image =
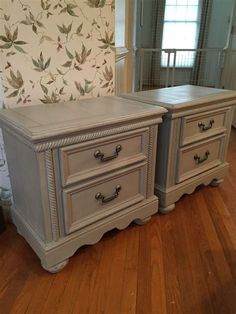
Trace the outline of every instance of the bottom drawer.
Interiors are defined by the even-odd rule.
[[[180,149],[179,154],[177,170],[178,168],[176,181],[178,183],[197,175],[214,167],[217,166],[223,162],[223,156],[225,139],[225,135],[221,135],[213,138],[210,140],[205,141],[194,145],[190,145]]]
[[[121,171],[103,177],[99,180],[94,181],[87,184],[77,185],[71,188],[65,189],[63,191],[63,208],[65,223],[65,230],[67,234],[75,231],[112,214],[135,204],[146,198],[146,163]]]

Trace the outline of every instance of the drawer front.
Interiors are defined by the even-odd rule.
[[[125,171],[119,171],[112,175],[103,176],[99,181],[94,181],[87,184],[77,185],[75,187],[63,190],[63,208],[65,223],[65,230],[67,234],[82,228],[104,218],[135,204],[146,198],[146,170],[147,166],[145,162],[137,166],[129,167],[129,169]]]
[[[204,114],[197,114],[189,116],[183,118],[182,123],[182,132],[181,141],[180,145],[186,145],[203,139],[212,136],[225,132],[227,128],[226,123],[227,119],[226,118],[227,113],[230,111],[230,108],[221,109],[203,113]]]
[[[121,135],[112,136],[97,140],[75,145],[68,146],[60,149],[59,154],[61,172],[62,184],[64,186],[97,176],[124,166],[139,162],[147,159],[148,153],[148,128],[146,128],[141,130],[124,133]]]
[[[177,183],[181,182],[217,166],[223,162],[224,154],[225,139],[225,135],[220,135],[222,136],[217,136],[210,140],[207,140],[199,144],[192,145],[179,149],[179,155],[177,169]]]

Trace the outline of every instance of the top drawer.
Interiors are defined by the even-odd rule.
[[[89,141],[85,143],[67,146],[59,149],[59,155],[62,185],[64,186],[97,176],[124,166],[127,166],[133,163],[142,161],[147,159],[148,153],[148,144],[147,146],[149,135],[148,128],[146,128],[137,130],[96,140]]]
[[[211,136],[225,132],[227,128],[226,124],[227,122],[226,116],[230,109],[231,108],[224,108],[222,109],[209,111],[204,113],[187,116],[182,119],[182,134],[181,138],[180,145],[186,145]]]

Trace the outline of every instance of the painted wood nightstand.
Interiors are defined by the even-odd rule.
[[[188,85],[174,87],[140,92],[122,95],[123,97],[139,101],[143,103],[151,104],[161,106],[168,110],[163,119],[163,123],[159,126],[158,141],[158,147],[155,186],[155,193],[160,197],[160,212],[167,213],[174,209],[176,201],[185,193],[189,194],[194,191],[196,187],[202,184],[206,185],[210,184],[215,186],[222,182],[229,166],[226,160],[226,156],[231,127],[233,112],[234,107],[236,103],[236,91],[232,91]]]
[[[158,124],[162,122],[162,114],[167,111],[160,107],[150,106],[116,97],[106,97],[73,102],[23,107],[0,111],[0,117],[14,199],[14,207],[12,211],[13,219],[18,231],[28,242],[40,258],[42,266],[50,272],[56,272],[62,269],[77,249],[83,245],[97,243],[105,232],[114,228],[122,229],[126,227],[133,221],[139,224],[146,222],[152,215],[158,211],[158,199],[154,194],[154,184],[156,149]]]

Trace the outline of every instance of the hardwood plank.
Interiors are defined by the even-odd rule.
[[[127,237],[126,258],[124,268],[124,279],[122,285],[122,293],[121,300],[120,313],[129,314],[136,313],[137,290],[138,268],[139,244],[139,239],[140,227],[135,225],[131,225],[129,231],[129,236]]]
[[[194,261],[199,253],[198,248],[196,248],[193,241],[189,236],[189,229],[187,228],[190,224],[193,228],[193,221],[191,221],[191,217],[190,212],[196,210],[191,206],[190,198],[191,197],[187,196],[183,199],[182,203],[178,203],[176,210],[176,215],[173,224],[174,226],[173,235],[174,250],[176,258],[177,276],[181,293],[180,294],[180,301],[181,311],[184,313],[204,313],[204,309],[202,304],[198,304],[198,298],[203,296],[198,294],[198,287],[195,276],[194,268],[197,265],[194,265]],[[195,285],[196,289],[190,289],[190,287],[194,287]]]
[[[165,298],[166,300],[165,287],[164,269],[163,248],[161,234],[160,221],[159,217],[155,216],[151,221],[149,226],[146,227],[149,232],[150,236],[151,260],[151,279],[150,277],[151,285],[151,304],[152,312],[158,314],[158,313],[163,314],[167,313]]]
[[[108,300],[110,293],[109,288],[110,279],[113,275],[112,271],[112,267],[111,267],[113,259],[117,258],[120,252],[116,252],[115,256],[112,254],[114,253],[113,249],[114,241],[116,241],[115,236],[117,232],[115,231],[110,231],[103,239],[103,245],[99,267],[97,275],[97,279],[94,283],[94,293],[91,299],[88,313],[106,313],[105,311],[107,303],[112,300]],[[115,294],[113,297],[115,298]]]
[[[80,311],[80,308],[85,308],[89,306],[91,302],[90,295],[91,294],[83,295],[83,298],[78,298],[79,290],[87,284],[90,288],[96,281],[97,272],[99,268],[101,255],[103,250],[99,248],[101,247],[99,242],[96,246],[87,246],[82,248],[77,252],[75,260],[71,259],[68,267],[72,263],[72,270],[70,273],[69,280],[66,286],[62,297],[60,301],[60,306],[55,313],[73,313],[74,309],[76,306],[77,301],[79,301],[78,312]],[[80,267],[77,266],[80,265]]]
[[[161,235],[163,244],[163,255],[165,288],[166,300],[166,309],[168,314],[175,313],[183,313],[181,307],[181,292],[177,269],[177,263],[176,259],[174,243],[175,221],[174,217],[177,217],[174,211],[172,217],[168,216],[164,216],[160,218],[163,221],[160,223],[161,229]]]
[[[137,297],[136,308],[136,313],[139,314],[149,313],[151,313],[151,288],[150,284],[151,276],[151,263],[150,240],[148,236],[148,232],[147,225],[143,226],[143,228],[140,228],[139,245],[138,268]]]
[[[104,300],[105,304],[104,313],[110,313],[119,314],[120,312],[122,291],[124,279],[124,273],[126,256],[127,250],[126,251],[127,245],[127,238],[129,238],[128,230],[123,230],[125,231],[120,232],[115,236],[114,243],[109,251],[110,261],[110,271],[111,275],[108,282],[108,289],[107,298],[108,299]]]
[[[5,233],[0,236],[1,265],[0,286],[0,308],[3,313],[10,313],[14,305],[13,300],[16,300],[21,291],[22,287],[28,279],[29,275],[28,265],[34,267],[35,263],[38,263],[38,259],[33,252],[26,242],[22,237],[17,235],[15,229],[12,225],[8,225]]]
[[[214,313],[210,299],[210,293],[208,288],[206,284],[206,281],[209,276],[209,270],[205,267],[203,257],[208,248],[208,243],[206,234],[203,229],[201,220],[199,216],[198,210],[198,206],[196,206],[196,200],[199,196],[200,191],[196,191],[194,195],[184,196],[183,201],[185,205],[185,209],[181,211],[182,221],[182,225],[186,232],[186,243],[185,254],[189,259],[189,268],[184,276],[188,277],[188,272],[191,272],[192,282],[186,287],[191,293],[195,295],[194,301],[192,304],[187,301],[190,307],[189,312],[194,311],[192,312],[206,314]]]
[[[210,199],[210,195],[209,190],[212,188],[202,189],[202,194],[197,200],[197,205],[203,209],[199,213],[202,219],[202,223],[209,243],[208,248],[203,256],[206,266],[209,270],[209,275],[207,283],[212,297],[211,300],[215,312],[218,311],[221,313],[230,313],[236,311],[235,304],[234,296],[236,295],[236,289],[235,284],[232,277],[230,269],[224,254],[222,239],[218,235],[216,231],[214,222],[211,219],[211,215],[210,211],[214,209],[214,197]]]

